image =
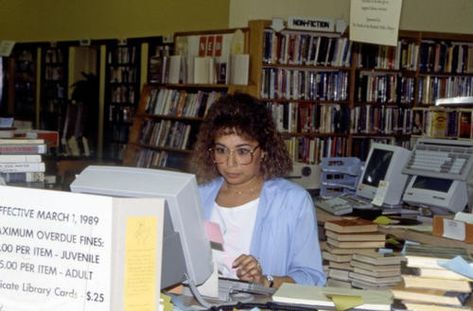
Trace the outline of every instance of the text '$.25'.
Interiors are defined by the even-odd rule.
[[[88,301],[100,303],[104,302],[104,295],[103,293],[99,293],[87,291],[86,294],[86,300]]]

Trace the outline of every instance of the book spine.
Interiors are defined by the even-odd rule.
[[[11,172],[9,173],[0,173],[0,177],[4,179],[6,183],[25,182],[43,182],[44,180],[44,176],[45,176],[44,172]]]
[[[45,172],[45,163],[43,162],[33,163],[35,162],[27,163],[29,162],[26,162],[22,163],[0,163],[0,172],[6,173],[15,172]]]
[[[41,155],[0,155],[0,163],[10,163],[29,162],[27,163],[34,162],[41,162]]]
[[[40,144],[44,144],[44,139],[30,139],[24,138],[26,139],[0,139],[0,145],[28,145],[32,144],[33,145]]]
[[[21,144],[14,145],[10,145],[2,144],[4,145],[0,145],[0,154],[45,154],[47,150],[47,146],[45,144],[31,145],[19,145]]]

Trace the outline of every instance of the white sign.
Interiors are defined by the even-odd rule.
[[[466,236],[466,225],[464,222],[448,219],[443,219],[443,227],[444,231],[443,236],[444,237],[457,240],[464,241]]]
[[[0,186],[0,310],[11,311],[40,310],[96,311],[135,310],[152,305],[154,311],[159,300],[162,241],[162,227],[164,203],[163,199],[141,199],[119,198],[46,190]],[[140,281],[140,290],[147,294],[147,298],[138,297],[141,304],[137,309],[126,308],[126,304],[136,303],[136,294],[127,283]],[[141,258],[149,258],[154,261],[139,262],[134,259],[138,252]],[[154,243],[154,247],[143,250],[142,243]],[[139,243],[134,241],[134,237],[139,238]],[[139,270],[138,276],[132,273]],[[136,267],[137,263],[145,267]]]
[[[288,17],[287,29],[305,30],[316,31],[331,32],[335,32],[335,25],[334,20],[329,18],[309,17]]]
[[[372,201],[370,202],[374,205],[378,206],[382,206],[385,200],[385,198],[387,194],[387,190],[389,185],[389,181],[383,180],[381,180],[378,185],[375,195]]]
[[[402,0],[351,0],[350,17],[350,40],[355,41],[393,46],[397,45],[399,27],[400,15],[402,4]]]

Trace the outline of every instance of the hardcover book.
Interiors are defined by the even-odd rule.
[[[405,249],[405,255],[407,262],[406,266],[409,267],[423,268],[436,269],[444,270],[445,268],[441,267],[438,262],[440,260],[446,260],[451,259],[457,256],[462,256],[466,260],[472,262],[471,258],[467,252],[464,248],[454,247],[448,247],[425,245],[416,245],[408,244]]]
[[[375,253],[369,254],[359,254],[355,253],[353,256],[353,259],[362,262],[374,265],[376,266],[381,265],[396,265],[400,266],[402,259],[403,261],[403,256],[396,255],[392,254],[386,254],[374,252]]]
[[[430,289],[443,290],[447,291],[450,290],[454,290],[458,292],[470,293],[473,289],[471,281],[465,280],[453,280],[437,278],[429,278],[411,275],[403,275],[404,284],[406,288],[421,288]]]
[[[342,270],[353,271],[353,267],[352,267],[350,262],[341,262],[329,261],[329,269],[333,268],[336,269]]]
[[[322,249],[332,254],[342,254],[367,253],[367,254],[376,253],[376,250],[372,249],[358,248],[338,248],[331,245],[325,242]]]
[[[458,125],[458,129],[459,137],[462,138],[471,138],[472,124],[472,112],[470,111],[460,111],[459,114]]]
[[[340,255],[334,254],[332,254],[326,251],[323,251],[322,254],[322,258],[329,261],[338,262],[350,262],[352,255],[350,254],[343,255],[339,254]]]
[[[466,299],[464,299],[472,295],[466,295],[462,293],[447,291],[427,289],[392,289],[391,291],[395,299],[412,302],[429,303],[435,302],[437,304],[441,304],[455,306],[463,306]]]
[[[274,302],[289,304],[296,304],[307,305],[317,307],[328,307],[331,309],[335,308],[335,304],[331,297],[342,296],[350,296],[361,297],[363,303],[350,310],[391,310],[392,294],[386,290],[362,290],[349,288],[333,287],[319,287],[287,283],[283,283],[283,285],[276,291],[272,297]]]
[[[378,225],[368,220],[360,218],[348,219],[350,218],[345,218],[338,220],[332,220],[326,221],[324,227],[325,229],[340,233],[353,233],[370,232],[374,232],[378,231]]]
[[[400,271],[391,270],[383,271],[379,271],[368,269],[364,269],[356,267],[355,266],[353,272],[365,275],[370,276],[377,278],[394,277],[398,277],[401,275]]]
[[[471,310],[471,308],[469,307],[460,307],[444,305],[440,305],[429,303],[408,302],[404,302],[403,304],[407,310],[426,311],[456,311],[467,310]]]
[[[349,275],[351,280],[358,280],[363,281],[369,283],[381,285],[395,285],[402,281],[402,279],[400,275],[395,276],[381,277],[377,277],[373,275],[368,275],[360,273],[354,272],[350,272]]]
[[[335,240],[340,241],[385,241],[385,234],[381,233],[359,233],[355,234],[347,233],[338,233],[330,230],[326,230],[326,236]]]
[[[453,271],[445,269],[426,268],[420,267],[412,267],[402,266],[401,270],[403,274],[410,275],[421,276],[419,277],[434,278],[446,279],[457,280],[469,280],[467,277]]]
[[[395,272],[400,275],[401,273],[401,266],[399,265],[375,265],[368,263],[361,262],[354,259],[350,260],[350,265],[355,268],[357,267],[365,270],[369,270],[375,272],[380,272],[391,271]]]
[[[351,241],[347,242],[334,240],[328,237],[327,242],[330,244],[336,247],[343,248],[357,248],[355,247],[362,248],[381,248],[385,246],[385,242],[383,241]]]

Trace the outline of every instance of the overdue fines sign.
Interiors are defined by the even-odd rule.
[[[126,262],[123,258],[126,251],[125,241],[126,235],[126,217],[116,216],[134,207],[125,205],[120,200],[130,203],[132,199],[121,199],[101,196],[46,190],[0,186],[0,311],[45,310],[108,310],[124,310],[122,298],[126,295],[123,275],[127,272]],[[159,289],[159,283],[155,284],[157,276],[147,277],[155,282],[149,286],[153,290],[152,297]],[[153,254],[160,254],[162,248],[149,250]],[[161,268],[160,265],[150,270],[154,273]],[[120,293],[120,298],[114,298],[114,291]],[[128,271],[134,271],[137,267],[131,267]],[[133,278],[130,272],[127,278]],[[156,259],[154,255],[148,257]],[[120,206],[115,206],[118,201]]]

